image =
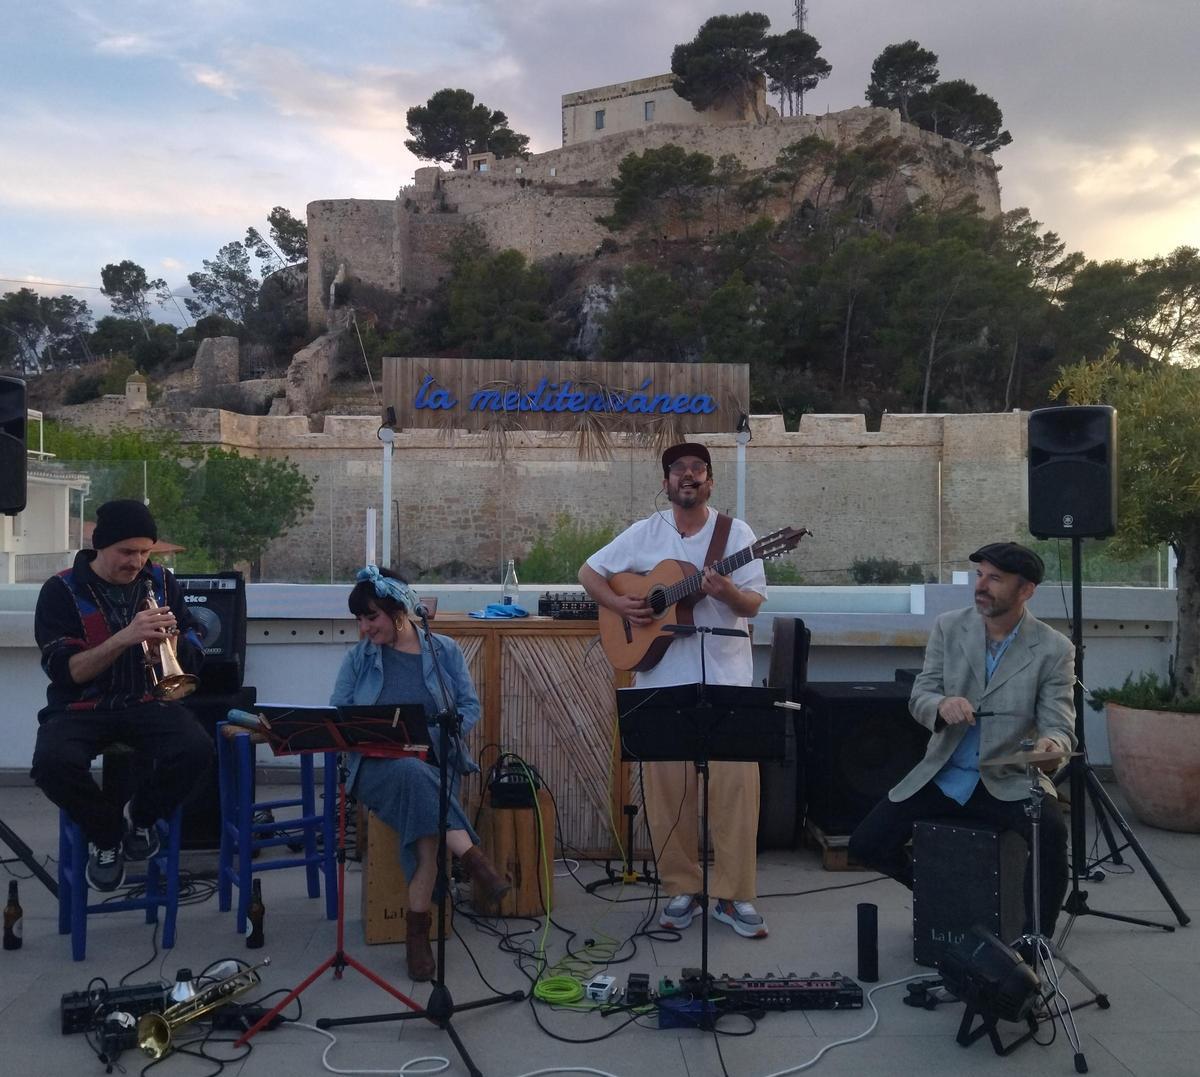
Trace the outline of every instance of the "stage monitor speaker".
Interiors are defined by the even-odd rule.
[[[801,795],[797,747],[799,736],[799,712],[789,712],[793,718],[786,726],[785,754],[782,759],[760,763],[760,805],[757,841],[759,849],[796,847],[801,821]],[[767,686],[783,689],[786,699],[798,701],[798,693],[806,682],[811,633],[800,618],[775,616],[772,626],[772,644]]]
[[[0,513],[15,515],[25,508],[27,497],[26,411],[26,396],[25,383],[17,378],[0,377]]]
[[[183,803],[182,846],[189,849],[214,849],[220,846],[220,807],[219,778],[214,747],[212,763],[202,780]],[[215,743],[217,722],[223,721],[230,709],[252,710],[256,702],[256,688],[246,687],[227,694],[207,694],[201,691],[186,698],[181,703],[201,724]],[[255,797],[251,788],[251,803]]]
[[[946,951],[962,941],[973,926],[979,925],[1009,944],[1019,936],[1024,922],[1024,877],[1027,852],[1025,840],[1014,831],[999,831],[984,824],[934,820],[917,822],[913,829],[913,910],[914,962],[934,968]]]
[[[803,788],[807,819],[827,834],[850,834],[880,799],[923,757],[930,733],[908,713],[909,687],[893,682],[810,682],[802,688],[798,699],[805,704],[801,757],[803,761]]]
[[[223,572],[205,575],[180,575],[176,577],[183,591],[183,600],[194,620],[202,643],[205,657],[200,673],[200,691],[204,693],[228,693],[240,690],[244,679],[246,644],[246,603],[245,584],[241,572]]]
[[[1115,533],[1117,521],[1117,426],[1115,409],[1106,405],[1043,408],[1030,413],[1028,431],[1028,509],[1030,533],[1039,538],[1064,537],[1105,537]]]

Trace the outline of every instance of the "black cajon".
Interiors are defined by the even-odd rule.
[[[919,821],[913,828],[913,912],[914,962],[920,965],[935,967],[945,951],[962,940],[972,926],[979,924],[1008,944],[1020,937],[1025,917],[1023,889],[1027,853],[1025,840],[1014,831],[1000,831],[985,825],[946,821]]]

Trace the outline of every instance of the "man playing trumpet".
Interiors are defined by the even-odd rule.
[[[144,860],[158,853],[157,819],[170,815],[205,776],[214,755],[210,738],[188,710],[172,700],[188,691],[185,672],[197,669],[203,656],[195,636],[179,629],[190,624],[180,587],[168,570],[148,560],[158,532],[153,516],[140,500],[109,501],[98,508],[92,550],[80,550],[72,567],[48,579],[40,591],[35,614],[35,634],[48,680],[47,705],[40,712],[31,776],[44,793],[82,828],[90,844],[87,879],[97,890],[112,891],[123,883],[125,860]],[[127,807],[108,798],[90,774],[91,760],[114,742],[134,749],[137,786]]]

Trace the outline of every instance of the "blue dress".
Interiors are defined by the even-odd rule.
[[[351,786],[354,795],[398,833],[398,858],[409,881],[417,869],[416,841],[420,838],[437,835],[439,818],[439,771],[435,765],[416,758],[386,759],[356,757]],[[346,656],[333,699],[335,706],[354,703],[421,704],[430,717],[440,710],[426,675],[427,647],[422,639],[422,654],[411,654],[361,643]],[[456,662],[440,647],[447,669],[448,688],[453,696],[470,695],[461,707],[465,725],[473,703],[471,718],[478,718],[478,701],[464,667],[450,671]],[[476,844],[478,839],[456,796],[460,771],[475,769],[469,760],[450,771],[451,788],[448,828],[465,830]],[[435,636],[439,644],[450,643],[461,664],[461,653],[447,637]],[[470,693],[463,690],[463,676]]]

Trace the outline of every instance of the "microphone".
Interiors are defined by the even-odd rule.
[[[256,732],[266,732],[271,728],[266,721],[265,717],[237,709],[229,709],[225,720],[230,724]]]
[[[428,619],[432,613],[430,609],[424,602],[420,602],[414,607],[413,611],[415,615],[423,620]]]

